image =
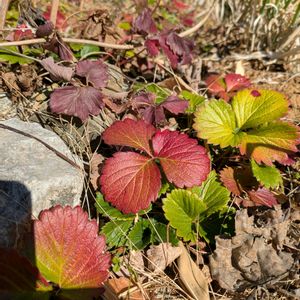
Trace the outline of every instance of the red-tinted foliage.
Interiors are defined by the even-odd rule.
[[[207,155],[205,148],[197,144],[197,140],[190,138],[185,134],[180,134],[179,132],[166,130],[164,131],[158,131],[152,141],[154,154],[159,160],[167,179],[178,187],[191,187],[195,185],[200,185],[207,177],[210,171],[210,161]]]
[[[96,89],[92,87],[82,87],[68,86],[66,87],[58,88],[53,91],[50,97],[50,107],[53,112],[63,114],[79,117],[83,122],[87,119],[89,115],[97,115],[100,111],[104,105],[102,101],[102,94]]]
[[[183,100],[176,96],[177,95],[172,95],[166,98],[166,100],[159,104],[155,103],[155,94],[143,92],[136,96],[132,100],[132,104],[133,108],[137,109],[142,118],[148,123],[153,124],[153,123],[158,124],[164,122],[166,118],[164,111],[164,108],[176,115],[180,113],[184,113],[188,106],[188,101]]]
[[[105,131],[103,135],[104,141],[109,144],[115,144],[133,147],[142,150],[149,155],[145,156],[134,152],[119,152],[105,162],[100,179],[101,189],[106,199],[124,213],[135,213],[142,209],[146,209],[152,201],[156,201],[161,184],[160,180],[161,176],[156,161],[158,159],[168,180],[179,187],[198,185],[207,178],[210,168],[210,162],[205,149],[197,144],[197,140],[189,138],[186,134],[181,134],[167,130],[162,132],[158,130],[156,134],[153,126],[142,121],[134,121],[130,119],[122,121],[118,121]],[[152,152],[149,142],[152,137]]]
[[[57,81],[61,80],[70,81],[74,73],[72,68],[59,65],[55,63],[53,57],[47,57],[49,58],[42,59],[40,63],[41,63],[44,68],[50,73],[52,80]]]
[[[145,35],[149,34],[153,34],[157,32],[157,28],[152,17],[151,11],[149,8],[145,8],[139,16],[135,20],[133,25],[136,31],[140,33]]]
[[[116,122],[108,128],[105,131],[102,136],[103,140],[110,145],[119,145],[132,147],[143,151],[151,156],[150,141],[155,132],[155,128],[152,125],[148,124],[141,120],[139,121],[134,121],[130,119],[124,119],[126,120]]]
[[[106,160],[100,180],[101,188],[102,193],[105,195],[105,199],[111,203],[124,213],[135,213],[142,209],[146,209],[157,197],[161,186],[161,175],[158,167],[152,158],[133,152],[118,152],[113,157]]]
[[[106,86],[108,81],[108,74],[107,67],[103,62],[102,60],[93,61],[91,60],[85,60],[78,62],[76,66],[76,73],[77,75],[82,77],[86,77],[86,79],[87,83],[91,83],[95,88],[102,88]]]
[[[237,74],[232,73],[225,75],[224,79],[221,75],[216,74],[210,75],[205,81],[209,91],[212,95],[218,96],[220,98],[224,99],[225,101],[229,101],[236,91],[249,87],[251,84],[249,80],[244,76]]]
[[[273,207],[273,206],[278,204],[278,203],[273,193],[269,190],[265,188],[259,188],[259,189],[251,191],[248,191],[249,199],[254,202],[255,205],[258,206],[262,206]]]
[[[36,261],[41,273],[50,281],[56,283],[61,289],[99,289],[108,276],[108,269],[110,266],[110,254],[105,251],[106,246],[104,237],[98,235],[98,226],[95,220],[90,221],[86,212],[79,206],[73,208],[69,206],[63,207],[58,205],[40,213],[39,219],[34,221],[34,230]]]

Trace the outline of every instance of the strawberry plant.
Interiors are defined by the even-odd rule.
[[[200,138],[207,139],[208,143],[215,145],[220,145],[221,149],[229,146],[239,148],[241,154],[253,159],[258,163],[262,163],[271,166],[275,160],[282,164],[287,165],[293,162],[291,155],[297,151],[298,137],[298,131],[297,127],[287,122],[280,120],[287,112],[288,108],[288,101],[283,95],[275,91],[265,90],[245,89],[237,93],[230,104],[222,100],[209,100],[196,114],[194,127],[197,131]]]
[[[161,185],[161,173],[159,168],[159,164],[168,181],[181,188],[202,184],[200,183],[206,179],[210,169],[210,162],[207,154],[205,148],[199,145],[196,140],[178,132],[156,130],[153,126],[142,121],[134,121],[130,119],[116,122],[103,133],[103,139],[107,145],[120,145],[134,148],[143,152],[142,154],[131,151],[121,152],[114,153],[113,157],[107,159],[104,165],[100,179],[101,190],[106,200],[112,204],[124,213],[135,213],[142,209],[146,209],[152,201],[156,201]]]

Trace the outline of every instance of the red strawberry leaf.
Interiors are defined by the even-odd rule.
[[[49,280],[55,283],[62,289],[70,290],[89,289],[97,292],[107,278],[110,265],[110,254],[105,251],[105,238],[98,235],[98,226],[95,220],[91,221],[88,218],[88,214],[79,206],[73,208],[69,206],[63,207],[58,205],[40,213],[39,219],[34,221],[34,229],[36,260],[37,266],[42,274]]]
[[[227,92],[236,91],[249,87],[251,84],[250,80],[244,76],[240,75],[241,74],[230,73],[229,75],[228,73],[225,77],[226,88]]]
[[[102,101],[102,94],[96,89],[92,87],[82,87],[68,86],[66,87],[58,88],[53,91],[50,97],[50,107],[52,111],[56,113],[70,115],[79,117],[83,122],[88,118],[89,114],[94,115],[98,115],[104,105]]]
[[[136,108],[144,120],[148,123],[153,124],[151,123],[159,124],[166,120],[166,115],[165,117],[164,109],[166,109],[172,113],[177,114],[185,112],[190,102],[180,99],[177,95],[172,95],[166,98],[163,102],[159,104],[155,103],[155,97],[156,97],[154,93],[146,93],[144,92],[136,96],[132,100],[132,104],[133,108]]]
[[[134,22],[133,27],[134,25],[135,30],[145,35],[152,33],[153,34],[157,32],[157,28],[152,17],[152,13],[150,9],[149,8],[145,8],[142,12],[136,19]]]
[[[207,177],[210,171],[210,161],[206,152],[205,148],[197,144],[197,140],[190,138],[185,134],[179,134],[179,132],[174,132],[167,130],[163,131],[158,131],[152,140],[153,145],[154,155],[159,159],[164,172],[168,180],[173,183],[178,187],[191,187],[195,185],[200,185]]]
[[[226,85],[224,80],[220,75],[216,74],[211,74],[213,75],[208,76],[206,80],[205,81],[206,84],[209,92],[213,95],[215,95],[227,101],[229,100],[229,98],[226,92]]]
[[[232,96],[232,92],[234,92],[248,87],[252,84],[251,83],[248,78],[239,74],[232,73],[225,75],[225,78],[218,74],[213,74],[208,77],[205,81],[209,91],[211,94],[223,99],[227,102],[229,101],[229,100]]]
[[[241,167],[235,167],[234,169],[230,167],[224,168],[224,169],[220,171],[220,178],[225,187],[236,196],[241,196],[243,192],[258,187],[258,183],[257,181],[253,175],[250,167],[245,166]]]
[[[145,209],[150,205],[150,203],[156,200],[161,186],[161,177],[159,169],[153,159],[133,152],[118,152],[111,158],[107,159],[103,168],[101,177],[100,178],[101,190],[104,195],[106,200],[124,213],[136,213],[140,210]]]
[[[103,62],[102,60],[93,61],[91,60],[82,60],[84,61],[79,61],[76,66],[76,74],[82,77],[86,77],[87,83],[91,83],[95,88],[102,88],[106,86],[108,81],[108,74],[107,67]]]
[[[0,295],[1,299],[16,299],[14,298],[6,298],[2,295],[7,292],[12,297],[23,293],[30,292],[34,293],[31,296],[33,297],[35,291],[51,291],[52,289],[51,285],[47,281],[44,277],[40,274],[38,269],[32,265],[30,261],[26,258],[21,256],[14,250],[10,249],[6,249],[0,248]]]
[[[167,97],[165,101],[159,105],[166,109],[172,113],[176,115],[182,113],[184,113],[186,109],[187,109],[189,105],[189,101],[183,100],[179,98],[179,97],[175,95],[170,95],[172,96]]]
[[[148,124],[141,120],[139,121],[135,121],[130,119],[126,119],[122,121],[117,121],[104,131],[102,137],[106,144],[113,145],[119,145],[132,147],[140,150],[144,151],[151,156],[152,156],[149,142],[154,134],[156,129],[150,124]]]
[[[232,193],[237,196],[240,196],[242,193],[243,189],[235,177],[235,173],[233,168],[228,167],[220,171],[220,179],[226,188]]]
[[[182,65],[190,63],[192,59],[192,51],[194,47],[194,43],[186,38],[182,38],[173,31],[164,32],[157,35],[153,37],[149,38],[145,41],[145,45],[148,51],[151,56],[156,56],[159,52],[159,45],[166,56],[167,56],[170,61],[172,67],[175,68],[180,64]]]
[[[248,193],[250,200],[254,202],[256,206],[262,206],[273,207],[273,206],[278,204],[278,203],[273,193],[269,190],[265,188],[259,188],[259,189],[251,191],[248,191]]]
[[[194,43],[190,40],[185,38],[183,38],[178,35],[173,31],[170,31],[166,37],[165,43],[176,56],[180,64],[185,65],[183,64],[188,64],[191,62],[192,58],[192,52],[194,47]]]
[[[145,40],[145,46],[150,56],[157,56],[159,53],[159,42],[157,38],[149,38]]]
[[[44,48],[57,54],[62,60],[69,61],[76,61],[76,59],[73,54],[69,46],[65,43],[57,32],[55,32],[49,41],[43,44],[43,48]]]
[[[14,33],[13,35],[14,41],[18,41],[28,39],[30,39],[34,37],[32,30],[32,29],[25,24],[19,24],[18,26],[17,24],[17,29]]]

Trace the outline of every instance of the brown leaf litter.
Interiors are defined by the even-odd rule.
[[[299,259],[299,250],[296,249],[299,245],[299,236],[292,234],[294,225],[300,222],[299,216],[296,212],[290,213],[290,210],[283,211],[279,206],[272,210],[268,210],[260,214],[257,209],[255,214],[249,217],[247,208],[236,212],[235,229],[236,235],[230,239],[226,239],[219,236],[216,239],[216,249],[210,257],[210,267],[212,278],[216,280],[222,288],[232,291],[243,291],[249,287],[266,286],[264,287],[272,286],[280,280],[293,278],[299,265],[297,258]]]

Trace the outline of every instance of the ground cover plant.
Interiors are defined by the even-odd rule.
[[[98,3],[91,1],[27,1],[12,1],[0,9],[6,19],[0,20],[1,39],[0,46],[1,84],[0,91],[8,95],[12,103],[10,110],[0,112],[1,119],[9,119],[13,115],[31,122],[37,122],[58,134],[84,164],[85,184],[81,207],[57,206],[41,211],[40,216],[29,224],[35,247],[34,254],[26,251],[26,239],[15,249],[0,249],[0,294],[3,299],[252,299],[291,299],[299,296],[299,201],[299,111],[299,70],[293,69],[299,59],[300,7],[297,1],[246,1],[242,4],[232,1],[117,1]],[[283,17],[282,30],[278,27]]]

